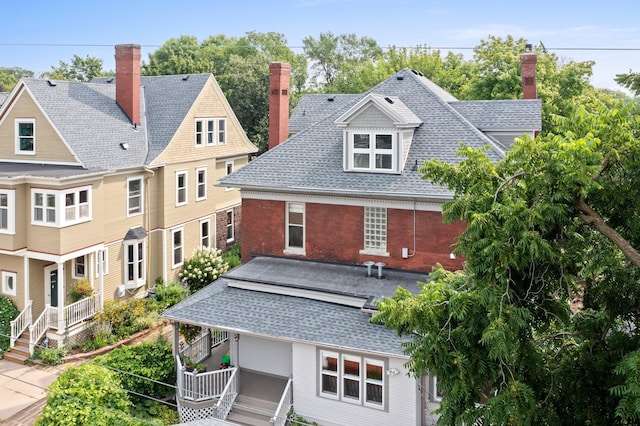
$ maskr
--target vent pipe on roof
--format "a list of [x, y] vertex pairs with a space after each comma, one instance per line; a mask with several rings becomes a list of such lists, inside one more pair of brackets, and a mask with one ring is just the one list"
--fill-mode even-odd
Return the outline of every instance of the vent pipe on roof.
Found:
[[372, 275], [372, 268], [375, 263], [376, 262], [370, 261], [366, 261], [362, 264], [367, 267], [367, 277], [371, 277]]
[[386, 264], [382, 262], [378, 262], [374, 264], [378, 269], [378, 273], [377, 277], [378, 279], [382, 279], [384, 278], [383, 273], [383, 269], [386, 265]]

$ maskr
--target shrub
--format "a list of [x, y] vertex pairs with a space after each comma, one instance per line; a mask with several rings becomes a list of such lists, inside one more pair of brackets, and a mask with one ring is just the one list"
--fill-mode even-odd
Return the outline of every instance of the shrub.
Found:
[[19, 316], [20, 313], [12, 300], [5, 296], [0, 295], [0, 353], [2, 353], [8, 349], [10, 344], [11, 327], [10, 322]]
[[190, 293], [194, 293], [217, 279], [220, 275], [228, 270], [228, 265], [222, 257], [220, 251], [212, 248], [202, 248], [194, 251], [193, 256], [184, 262], [183, 267], [179, 274], [181, 282], [188, 286]]
[[132, 334], [143, 329], [136, 323], [136, 319], [147, 313], [146, 302], [142, 299], [118, 300], [109, 301], [104, 304], [103, 312], [97, 313], [94, 319], [99, 322], [107, 322], [111, 324], [112, 328], [112, 333], [119, 339], [128, 337]]
[[131, 392], [130, 397], [132, 402], [136, 405], [143, 400], [135, 394], [147, 395], [156, 398], [162, 398], [169, 395], [174, 391], [172, 387], [175, 383], [175, 364], [171, 344], [162, 336], [153, 341], [146, 341], [137, 345], [119, 347], [95, 359], [96, 363], [116, 369], [123, 387]]
[[41, 360], [44, 364], [51, 365], [58, 365], [62, 364], [63, 360], [62, 359], [66, 352], [62, 349], [54, 348], [42, 348], [35, 351], [33, 358]]
[[232, 246], [226, 251], [222, 255], [223, 259], [228, 265], [228, 270], [232, 269], [241, 264], [241, 248], [240, 244], [235, 244], [237, 245]]
[[77, 367], [68, 367], [50, 387], [47, 403], [36, 422], [37, 426], [54, 425], [93, 425], [100, 426], [123, 425], [134, 425], [145, 424], [130, 417], [129, 412], [131, 405], [126, 392], [121, 386], [118, 376], [110, 370], [102, 366], [93, 364], [84, 364]]
[[156, 283], [155, 292], [156, 301], [158, 302], [158, 308], [162, 311], [186, 298], [187, 294], [187, 289], [183, 285], [178, 282], [175, 282], [165, 285], [161, 283]]
[[104, 322], [95, 322], [92, 328], [93, 328], [92, 332], [94, 345], [92, 350], [101, 348], [111, 343], [112, 339], [112, 327], [110, 323]]
[[76, 281], [72, 286], [70, 291], [69, 296], [72, 302], [76, 302], [90, 296], [93, 292], [93, 288], [91, 286], [89, 282], [85, 277]]

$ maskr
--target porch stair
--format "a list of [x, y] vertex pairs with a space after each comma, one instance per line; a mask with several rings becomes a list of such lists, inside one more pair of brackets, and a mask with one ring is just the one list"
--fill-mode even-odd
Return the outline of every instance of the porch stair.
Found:
[[29, 330], [25, 330], [17, 339], [13, 348], [9, 348], [4, 354], [4, 359], [16, 363], [21, 364], [25, 364], [30, 357], [29, 344], [30, 335], [29, 334]]
[[234, 402], [232, 410], [228, 416], [227, 421], [235, 423], [239, 425], [252, 426], [272, 426], [270, 420], [278, 407], [278, 404], [273, 402], [250, 397], [239, 394]]

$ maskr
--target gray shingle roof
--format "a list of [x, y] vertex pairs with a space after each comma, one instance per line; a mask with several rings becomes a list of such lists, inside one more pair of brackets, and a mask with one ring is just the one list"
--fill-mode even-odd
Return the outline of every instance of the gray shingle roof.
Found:
[[396, 197], [443, 200], [451, 198], [451, 191], [422, 179], [415, 167], [432, 158], [456, 165], [462, 158], [455, 155], [460, 143], [476, 148], [491, 146], [487, 154], [494, 161], [504, 154], [494, 142], [475, 127], [448, 103], [456, 100], [424, 77], [405, 68], [368, 92], [388, 96], [397, 96], [423, 123], [415, 131], [412, 143], [401, 174], [364, 173], [343, 171], [343, 132], [333, 121], [361, 98], [344, 98], [345, 102], [339, 106], [331, 106], [331, 113], [317, 123], [294, 135], [289, 139], [245, 166], [220, 180], [220, 185], [255, 190], [271, 190], [306, 193], [323, 193], [370, 197], [394, 195]]
[[325, 118], [331, 115], [337, 110], [342, 110], [346, 105], [350, 106], [363, 96], [360, 94], [309, 94], [301, 97], [297, 105], [293, 110], [289, 119], [289, 132], [296, 133]]
[[[427, 277], [424, 273], [395, 270], [385, 270], [385, 280], [366, 276], [366, 268], [362, 266], [342, 265], [274, 257], [257, 257], [227, 273], [221, 278], [163, 313], [163, 317], [173, 320], [267, 337], [390, 355], [404, 357], [401, 344], [405, 339], [399, 338], [396, 333], [380, 325], [369, 323], [370, 316], [358, 308], [302, 297], [297, 297], [285, 294], [289, 288], [315, 289], [319, 293], [332, 293], [379, 296], [392, 296], [399, 284], [413, 292], [420, 291], [417, 281], [425, 282]], [[240, 281], [268, 284], [271, 292], [244, 289], [233, 287]], [[349, 283], [347, 290], [344, 283]]]
[[541, 99], [532, 99], [530, 100], [521, 100], [515, 101], [511, 100], [471, 101], [463, 101], [451, 102], [450, 105], [464, 116], [475, 126], [482, 130], [495, 129], [509, 130], [520, 129], [531, 129], [540, 130], [542, 125], [541, 120]]
[[[90, 169], [116, 169], [150, 164], [168, 145], [212, 74], [184, 75], [156, 76], [141, 76], [141, 123], [135, 128], [122, 110], [115, 102], [115, 78], [98, 78], [89, 83], [62, 81], [55, 81], [55, 85], [51, 85], [45, 80], [27, 78], [23, 80], [27, 88], [31, 92], [72, 150], [83, 167]], [[121, 146], [124, 142], [129, 146], [125, 151]]]
[[88, 170], [78, 166], [54, 165], [31, 163], [16, 163], [0, 162], [0, 177], [5, 178], [31, 177], [52, 178], [61, 179], [88, 175], [92, 173], [99, 173], [101, 170]]

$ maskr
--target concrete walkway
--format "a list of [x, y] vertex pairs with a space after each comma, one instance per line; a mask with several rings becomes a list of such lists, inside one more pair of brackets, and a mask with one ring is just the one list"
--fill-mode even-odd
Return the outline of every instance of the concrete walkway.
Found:
[[48, 387], [55, 381], [65, 366], [51, 366], [39, 365], [35, 366], [21, 365], [2, 359], [0, 363], [0, 424], [15, 426], [32, 426], [46, 400]]

